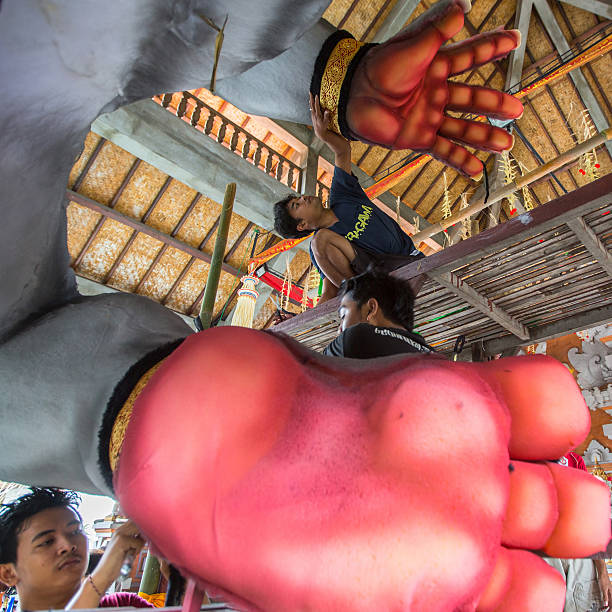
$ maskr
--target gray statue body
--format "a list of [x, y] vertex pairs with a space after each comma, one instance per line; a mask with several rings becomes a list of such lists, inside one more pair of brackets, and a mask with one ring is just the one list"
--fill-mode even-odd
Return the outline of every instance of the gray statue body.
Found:
[[[0, 116], [0, 198], [2, 213], [0, 248], [1, 274], [0, 327], [0, 479], [42, 485], [58, 485], [94, 493], [110, 494], [97, 466], [97, 434], [112, 390], [131, 365], [155, 348], [193, 333], [189, 326], [165, 307], [139, 296], [118, 294], [93, 297], [79, 297], [66, 246], [65, 192], [69, 170], [78, 156], [90, 124], [98, 114], [158, 93], [207, 86], [212, 73], [215, 32], [199, 15], [205, 16], [219, 26], [228, 18], [217, 76], [218, 92], [246, 110], [296, 121], [309, 121], [307, 93], [312, 66], [320, 45], [333, 28], [318, 20], [329, 0], [313, 0], [297, 3], [290, 0], [236, 0], [224, 3], [207, 0], [129, 0], [104, 3], [95, 0], [45, 2], [33, 0], [4, 0], [0, 6], [0, 80], [4, 92]], [[279, 95], [281, 85], [288, 94], [286, 99]]]

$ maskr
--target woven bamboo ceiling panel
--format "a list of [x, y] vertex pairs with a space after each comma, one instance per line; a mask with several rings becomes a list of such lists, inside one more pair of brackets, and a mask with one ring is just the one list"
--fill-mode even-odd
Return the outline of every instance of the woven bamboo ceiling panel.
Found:
[[[78, 275], [122, 291], [142, 294], [188, 316], [197, 314], [209, 268], [207, 260], [212, 255], [221, 206], [91, 132], [86, 139], [83, 153], [69, 174], [68, 245], [73, 267]], [[229, 314], [235, 303], [239, 280], [246, 270], [245, 263], [250, 255], [254, 230], [259, 231], [256, 254], [279, 239], [238, 215], [232, 214], [224, 263], [215, 305], [214, 318]], [[309, 267], [308, 255], [300, 251], [290, 264], [293, 277], [298, 279]], [[259, 327], [266, 323], [276, 308], [271, 299], [259, 313]], [[201, 251], [202, 258], [194, 257], [184, 246]]]

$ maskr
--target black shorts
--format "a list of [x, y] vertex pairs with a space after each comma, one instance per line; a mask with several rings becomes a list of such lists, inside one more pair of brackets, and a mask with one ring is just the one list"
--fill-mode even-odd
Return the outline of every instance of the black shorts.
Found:
[[390, 272], [396, 269], [409, 264], [426, 256], [420, 252], [414, 255], [394, 255], [375, 253], [351, 243], [355, 253], [355, 257], [350, 263], [352, 271], [357, 275], [366, 271], [371, 264], [379, 270], [386, 272]]

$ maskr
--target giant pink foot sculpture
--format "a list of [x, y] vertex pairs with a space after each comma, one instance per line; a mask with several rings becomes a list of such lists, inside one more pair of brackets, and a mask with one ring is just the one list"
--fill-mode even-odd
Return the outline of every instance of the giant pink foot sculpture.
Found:
[[166, 558], [213, 593], [221, 593], [244, 610], [369, 610], [468, 610], [561, 611], [565, 591], [561, 575], [524, 548], [541, 549], [554, 556], [581, 556], [604, 549], [610, 537], [608, 488], [587, 474], [545, 463], [579, 444], [589, 430], [589, 413], [570, 373], [550, 357], [518, 357], [480, 364], [451, 363], [437, 357], [401, 356], [367, 362], [326, 358], [306, 350], [293, 341], [261, 332], [226, 326], [189, 337], [160, 367], [135, 403], [115, 478], [116, 493], [123, 507]]

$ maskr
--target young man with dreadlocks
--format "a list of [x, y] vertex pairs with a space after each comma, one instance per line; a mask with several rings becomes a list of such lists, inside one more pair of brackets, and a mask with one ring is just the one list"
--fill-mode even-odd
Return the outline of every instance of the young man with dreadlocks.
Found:
[[[351, 172], [351, 151], [349, 141], [329, 128], [330, 116], [329, 111], [322, 112], [318, 99], [311, 96], [312, 123], [316, 135], [331, 148], [335, 156], [335, 169], [329, 197], [329, 208], [324, 207], [319, 197], [305, 195], [297, 197], [288, 196], [274, 205], [275, 229], [284, 238], [298, 238], [316, 231], [311, 244], [311, 259], [323, 278], [322, 302], [335, 297], [342, 281], [364, 271], [372, 263], [388, 272], [424, 256], [415, 247], [411, 239], [392, 218], [387, 215], [371, 202]], [[418, 292], [418, 282], [412, 285]]]

